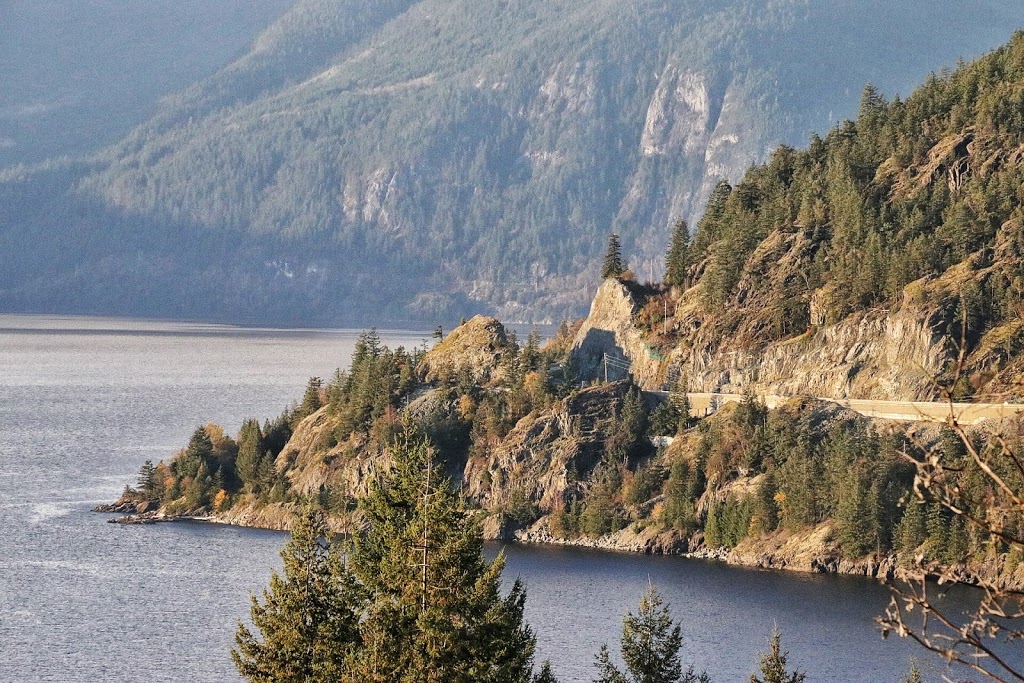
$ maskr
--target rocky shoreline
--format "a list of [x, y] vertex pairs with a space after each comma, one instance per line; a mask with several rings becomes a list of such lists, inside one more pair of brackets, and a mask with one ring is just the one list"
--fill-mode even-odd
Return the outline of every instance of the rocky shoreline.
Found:
[[556, 537], [551, 533], [548, 519], [543, 517], [527, 529], [519, 530], [498, 539], [512, 542], [594, 548], [607, 551], [679, 556], [694, 559], [712, 560], [749, 568], [792, 571], [807, 573], [856, 575], [886, 580], [899, 579], [903, 574], [897, 564], [895, 554], [889, 554], [880, 558], [870, 557], [854, 560], [843, 558], [832, 542], [830, 525], [823, 525], [809, 532], [791, 535], [777, 534], [755, 540], [747, 540], [732, 550], [725, 547], [713, 548], [704, 545], [702, 533], [688, 536], [674, 529], [664, 529], [655, 525], [643, 526], [631, 525], [621, 530], [596, 538], [583, 537], [567, 538]]
[[209, 516], [168, 514], [161, 508], [145, 501], [141, 502], [125, 501], [119, 500], [114, 503], [97, 505], [90, 511], [99, 513], [124, 515], [107, 519], [107, 523], [127, 525], [141, 525], [182, 521], [200, 521], [217, 522], [216, 518]]
[[[524, 544], [587, 548], [611, 552], [677, 556], [690, 559], [710, 560], [749, 568], [824, 574], [845, 574], [889, 580], [902, 576], [894, 556], [856, 560], [842, 559], [834, 548], [818, 544], [831, 533], [827, 527], [816, 529], [814, 533], [795, 535], [780, 543], [778, 539], [761, 539], [756, 543], [747, 540], [735, 549], [706, 547], [701, 535], [688, 536], [674, 529], [665, 529], [655, 525], [630, 525], [623, 529], [595, 538], [581, 536], [569, 538], [556, 537], [551, 531], [549, 517], [543, 517], [525, 529], [506, 529], [493, 522], [494, 517], [490, 515], [484, 524], [485, 539]], [[136, 525], [176, 522], [202, 522], [286, 532], [292, 511], [289, 506], [273, 506], [273, 511], [246, 506], [213, 515], [171, 514], [143, 503], [119, 500], [112, 504], [95, 506], [93, 512], [122, 515], [106, 520], [111, 524]], [[977, 583], [975, 578], [964, 571], [963, 583]], [[332, 527], [339, 530], [345, 525], [339, 520], [334, 520]]]
[[[550, 515], [544, 515], [525, 528], [510, 525], [502, 516], [483, 512], [482, 528], [485, 539], [534, 545], [552, 545], [595, 549], [603, 551], [675, 556], [716, 561], [747, 568], [861, 576], [886, 581], [909, 577], [908, 572], [900, 566], [894, 552], [879, 557], [869, 556], [853, 560], [843, 557], [836, 540], [832, 521], [795, 532], [779, 531], [756, 538], [747, 538], [733, 549], [706, 547], [701, 531], [691, 535], [655, 523], [635, 522], [617, 531], [594, 538], [583, 536], [562, 538], [552, 532]], [[121, 498], [113, 503], [95, 506], [94, 512], [120, 515], [108, 519], [108, 524], [141, 525], [172, 522], [201, 522], [286, 532], [297, 510], [292, 503], [262, 504], [253, 499], [243, 499], [227, 510], [210, 513], [171, 513], [154, 502]], [[951, 573], [960, 584], [977, 585], [980, 579], [1001, 584], [1010, 590], [1024, 592], [1024, 562], [1007, 567], [1006, 558], [992, 557], [954, 567]], [[351, 530], [352, 521], [335, 516], [328, 521], [333, 531], [343, 533]]]

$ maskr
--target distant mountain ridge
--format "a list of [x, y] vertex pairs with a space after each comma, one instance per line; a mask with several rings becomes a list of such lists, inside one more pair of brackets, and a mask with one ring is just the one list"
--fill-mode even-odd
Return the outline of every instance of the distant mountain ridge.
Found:
[[155, 113], [159, 99], [213, 74], [245, 52], [249, 43], [292, 4], [293, 0], [222, 0], [215, 2], [200, 0], [129, 2], [65, 2], [61, 0], [15, 0], [0, 7], [0, 72], [3, 86], [0, 90], [0, 167], [39, 162], [49, 157], [90, 153], [111, 144]]
[[[863, 84], [905, 92], [931, 69], [997, 46], [1021, 23], [1022, 11], [991, 0], [967, 16], [951, 2], [865, 2], [697, 0], [470, 2], [466, 0], [302, 0], [259, 37], [246, 54], [210, 78], [168, 99], [150, 121], [93, 159], [0, 176], [0, 202], [12, 209], [0, 225], [0, 307], [9, 310], [56, 310], [306, 324], [450, 319], [481, 308], [510, 320], [552, 320], [579, 315], [597, 283], [597, 263], [608, 231], [621, 233], [628, 258], [641, 275], [658, 274], [670, 224], [678, 215], [694, 219], [716, 180], [736, 177], [780, 142], [802, 143], [810, 133], [853, 113]], [[956, 10], [959, 23], [935, 19]]]

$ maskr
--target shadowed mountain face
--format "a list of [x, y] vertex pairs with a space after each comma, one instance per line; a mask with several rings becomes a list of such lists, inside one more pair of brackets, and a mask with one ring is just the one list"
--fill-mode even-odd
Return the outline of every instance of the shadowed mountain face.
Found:
[[302, 323], [433, 320], [484, 308], [512, 321], [577, 316], [592, 293], [606, 234], [621, 233], [627, 257], [641, 276], [658, 275], [670, 224], [678, 215], [693, 219], [717, 178], [737, 178], [779, 142], [798, 144], [854, 111], [867, 81], [889, 94], [907, 92], [930, 71], [997, 46], [1021, 23], [1021, 10], [987, 0], [966, 16], [955, 2], [861, 2], [718, 0], [521, 0], [302, 0], [259, 36], [234, 63], [163, 102], [154, 117], [96, 158], [8, 174], [0, 181], [0, 199], [13, 209], [0, 226], [0, 307], [10, 310], [58, 310]]
[[37, 162], [52, 156], [83, 153], [112, 143], [155, 112], [158, 99], [208, 76], [241, 55], [253, 38], [292, 4], [293, 0], [217, 0], [146, 1], [114, 0], [66, 1], [52, 0], [8, 0], [0, 9], [0, 166]]

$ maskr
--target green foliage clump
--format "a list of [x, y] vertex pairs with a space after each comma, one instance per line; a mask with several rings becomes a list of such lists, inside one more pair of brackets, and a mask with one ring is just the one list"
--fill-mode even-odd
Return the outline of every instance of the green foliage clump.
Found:
[[594, 477], [594, 483], [587, 493], [582, 510], [579, 517], [579, 530], [582, 534], [594, 538], [622, 529], [623, 520], [617, 504], [617, 497], [620, 490], [621, 481], [619, 471], [615, 468], [599, 468]]
[[750, 500], [739, 501], [729, 498], [722, 502], [712, 505], [708, 511], [704, 529], [706, 544], [712, 548], [733, 548], [749, 534], [753, 510]]
[[595, 661], [599, 674], [594, 683], [709, 683], [710, 679], [705, 671], [697, 675], [692, 666], [684, 671], [679, 655], [682, 645], [681, 627], [674, 623], [667, 605], [652, 585], [641, 598], [637, 613], [628, 612], [624, 618], [621, 639], [621, 653], [625, 666], [625, 671], [620, 670], [612, 661], [607, 645], [602, 645]]
[[679, 459], [672, 464], [667, 482], [664, 487], [665, 499], [661, 515], [662, 524], [684, 531], [693, 531], [697, 530], [696, 502], [704, 492], [706, 482], [704, 480], [704, 469], [701, 464]]
[[679, 219], [675, 224], [666, 256], [666, 262], [664, 284], [669, 287], [679, 287], [686, 288], [689, 284], [689, 268], [691, 264], [690, 255], [690, 237], [689, 228], [685, 220]]
[[652, 436], [674, 436], [687, 427], [689, 423], [689, 415], [684, 413], [673, 400], [666, 400], [658, 405], [651, 413], [648, 423], [648, 433]]
[[912, 664], [905, 677], [902, 679], [900, 683], [924, 683], [923, 677], [919, 669], [916, 664]]
[[518, 580], [504, 597], [499, 583], [505, 560], [486, 561], [482, 553], [482, 539], [478, 519], [435, 468], [429, 448], [421, 442], [404, 444], [394, 450], [394, 468], [374, 483], [368, 496], [359, 503], [370, 527], [353, 541], [345, 560], [330, 544], [321, 512], [309, 511], [300, 518], [284, 553], [285, 577], [274, 576], [262, 604], [253, 598], [252, 619], [261, 639], [240, 623], [233, 655], [241, 673], [251, 681], [372, 681], [377, 682], [534, 683], [554, 681], [548, 665], [533, 675], [535, 638], [523, 619], [526, 592]]
[[760, 658], [760, 677], [753, 673], [750, 678], [750, 683], [803, 683], [806, 679], [806, 674], [797, 670], [788, 671], [788, 652], [781, 651], [781, 634], [776, 627], [769, 641], [769, 652], [762, 654]]
[[[1017, 33], [1010, 44], [952, 72], [930, 78], [907, 99], [887, 101], [871, 84], [865, 87], [857, 117], [834, 128], [824, 139], [814, 136], [804, 151], [780, 146], [765, 163], [751, 168], [734, 187], [722, 182], [713, 191], [689, 249], [691, 262], [706, 262], [699, 285], [707, 309], [741, 311], [744, 305], [735, 297], [741, 280], [748, 283], [742, 296], [770, 314], [759, 334], [771, 340], [803, 333], [810, 324], [810, 300], [813, 293], [827, 322], [876, 306], [896, 307], [904, 303], [903, 289], [914, 280], [936, 277], [963, 263], [969, 273], [990, 264], [987, 250], [1019, 243], [1024, 168], [1007, 160], [1024, 140], [1021, 116], [1008, 104], [1022, 99], [1024, 34]], [[986, 330], [1019, 314], [1020, 252], [984, 277], [976, 277], [931, 302], [944, 310], [951, 334], [959, 338], [960, 320], [966, 320], [966, 341], [973, 348]], [[783, 243], [797, 243], [790, 271], [775, 277], [761, 277], [758, 269], [773, 259], [765, 255]], [[753, 257], [763, 246], [766, 262]], [[971, 387], [964, 385], [957, 395], [968, 396]], [[670, 256], [682, 248], [670, 246]]]
[[625, 466], [646, 454], [649, 450], [649, 443], [646, 438], [648, 427], [648, 416], [643, 397], [638, 388], [631, 387], [622, 401], [621, 408], [612, 423], [608, 428], [604, 447], [608, 462], [621, 463]]
[[346, 669], [346, 663], [358, 638], [360, 596], [356, 585], [342, 563], [341, 557], [330, 540], [330, 534], [323, 514], [311, 508], [300, 514], [293, 525], [291, 538], [281, 552], [284, 576], [272, 573], [269, 587], [263, 591], [262, 602], [253, 595], [251, 607], [252, 629], [240, 621], [236, 635], [236, 648], [230, 653], [242, 677], [254, 682], [295, 683], [325, 683], [336, 680]]
[[338, 371], [327, 387], [327, 404], [330, 412], [339, 418], [337, 432], [340, 441], [353, 432], [366, 433], [379, 419], [388, 418], [393, 424], [396, 419], [395, 413], [404, 398], [416, 385], [415, 369], [419, 356], [415, 353], [410, 354], [400, 347], [393, 351], [383, 344], [374, 328], [360, 336], [356, 343], [349, 372]]

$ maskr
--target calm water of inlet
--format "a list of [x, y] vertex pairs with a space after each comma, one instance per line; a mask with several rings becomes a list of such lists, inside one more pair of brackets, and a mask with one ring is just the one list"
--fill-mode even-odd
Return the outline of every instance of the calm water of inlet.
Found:
[[[273, 330], [87, 318], [0, 316], [0, 682], [61, 681], [238, 681], [228, 654], [238, 619], [247, 615], [249, 595], [266, 584], [285, 536], [276, 533], [196, 523], [129, 527], [106, 524], [106, 516], [88, 512], [93, 505], [114, 499], [146, 459], [166, 458], [185, 444], [195, 426], [213, 420], [234, 433], [246, 416], [271, 417], [300, 396], [309, 376], [329, 377], [339, 365], [347, 365], [358, 330]], [[868, 580], [746, 570], [701, 561], [554, 548], [507, 546], [506, 580], [520, 575], [528, 586], [528, 619], [537, 633], [540, 658], [550, 658], [563, 683], [591, 680], [593, 657], [602, 642], [617, 642], [623, 611], [633, 607], [650, 580], [662, 589], [685, 632], [684, 658], [712, 672], [715, 681], [747, 681], [773, 624], [779, 624], [792, 662], [808, 671], [810, 681], [896, 682], [921, 652], [905, 641], [882, 641], [872, 621], [888, 601], [886, 588]], [[388, 345], [420, 346], [428, 333], [389, 330], [380, 334]], [[940, 661], [920, 660], [935, 681], [944, 669]]]

